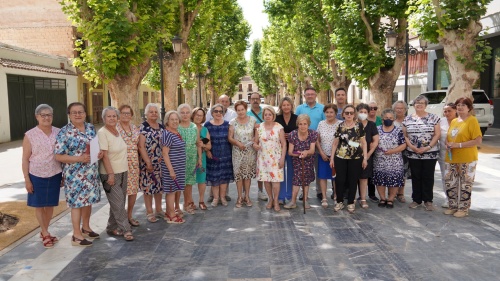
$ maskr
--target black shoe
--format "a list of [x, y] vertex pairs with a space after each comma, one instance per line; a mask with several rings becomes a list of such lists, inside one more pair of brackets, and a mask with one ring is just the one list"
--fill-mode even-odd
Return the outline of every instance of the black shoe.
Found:
[[226, 201], [231, 201], [231, 197], [227, 195], [225, 197]]
[[322, 201], [323, 197], [322, 193], [317, 193], [317, 197], [320, 201], [321, 199]]
[[374, 203], [378, 203], [380, 200], [375, 196], [369, 196], [370, 201]]
[[299, 197], [299, 200], [302, 201], [303, 201], [303, 195], [302, 193]]
[[209, 203], [213, 202], [214, 197], [213, 196], [209, 196], [208, 200], [206, 201]]

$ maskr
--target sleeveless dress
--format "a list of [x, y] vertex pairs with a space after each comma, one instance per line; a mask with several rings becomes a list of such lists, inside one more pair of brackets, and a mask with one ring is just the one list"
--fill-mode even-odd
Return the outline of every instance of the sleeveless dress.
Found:
[[243, 150], [239, 149], [236, 145], [232, 147], [232, 159], [235, 181], [254, 178], [256, 173], [256, 151], [252, 148], [254, 133], [254, 127], [257, 121], [253, 117], [249, 117], [249, 121], [244, 124], [239, 123], [236, 118], [230, 121], [230, 125], [234, 125], [234, 139], [241, 142], [246, 145], [247, 149]]
[[162, 192], [161, 181], [161, 170], [160, 166], [161, 158], [161, 151], [160, 140], [164, 127], [162, 124], [159, 124], [159, 129], [157, 130], [151, 127], [148, 122], [144, 121], [141, 125], [140, 130], [141, 134], [145, 136], [146, 141], [145, 143], [146, 149], [148, 156], [151, 160], [153, 168], [153, 172], [151, 173], [146, 170], [146, 164], [141, 157], [140, 162], [140, 188], [146, 195], [150, 195], [155, 194]]
[[212, 147], [211, 151], [213, 159], [207, 158], [206, 180], [208, 186], [218, 186], [222, 184], [228, 184], [234, 181], [232, 160], [231, 145], [228, 140], [229, 122], [225, 121], [220, 125], [214, 125], [208, 121], [204, 125], [209, 131], [211, 138]]
[[168, 147], [170, 148], [168, 156], [169, 156], [170, 162], [174, 170], [176, 177], [175, 181], [170, 177], [170, 173], [166, 165], [165, 161], [161, 161], [160, 165], [161, 167], [161, 180], [163, 188], [163, 193], [170, 193], [178, 191], [183, 191], [185, 186], [186, 157], [186, 153], [185, 144], [182, 138], [178, 135], [171, 132], [167, 130], [163, 130], [162, 135], [160, 142], [161, 147]]
[[130, 124], [131, 132], [129, 133], [126, 132], [119, 123], [116, 126], [116, 127], [121, 136], [127, 145], [127, 158], [128, 162], [127, 185], [127, 195], [133, 195], [138, 193], [139, 185], [139, 161], [138, 144], [139, 140], [140, 132], [139, 128], [132, 124]]
[[263, 124], [257, 129], [256, 133], [258, 137], [261, 148], [257, 154], [257, 180], [267, 182], [282, 182], [284, 179], [284, 175], [283, 168], [278, 167], [282, 154], [282, 150], [279, 133], [283, 126], [275, 122], [273, 128], [268, 132]]
[[185, 183], [187, 185], [192, 185], [196, 184], [196, 175], [195, 171], [197, 163], [198, 156], [197, 151], [197, 144], [196, 146], [198, 132], [197, 128], [195, 124], [191, 122], [189, 126], [186, 128], [181, 125], [178, 126], [178, 130], [185, 144], [186, 156], [186, 165], [185, 178], [186, 176]]

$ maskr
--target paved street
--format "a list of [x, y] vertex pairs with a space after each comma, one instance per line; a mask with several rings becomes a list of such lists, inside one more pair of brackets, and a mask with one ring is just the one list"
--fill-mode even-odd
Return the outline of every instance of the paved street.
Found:
[[[205, 211], [197, 211], [195, 215], [186, 215], [187, 222], [182, 225], [166, 224], [163, 220], [153, 224], [146, 221], [142, 197], [138, 199], [135, 214], [142, 226], [134, 229], [135, 241], [129, 242], [109, 236], [104, 232], [109, 208], [105, 199], [94, 207], [91, 224], [102, 237], [92, 247], [84, 249], [70, 246], [71, 227], [69, 214], [63, 215], [51, 225], [51, 232], [62, 238], [54, 249], [45, 250], [35, 230], [14, 248], [0, 252], [0, 280], [497, 280], [499, 272], [500, 251], [500, 177], [498, 171], [500, 144], [500, 129], [488, 130], [482, 146], [472, 199], [472, 208], [468, 217], [461, 219], [443, 215], [440, 206], [444, 201], [438, 167], [435, 174], [434, 201], [436, 211], [428, 212], [421, 207], [415, 210], [409, 209], [407, 204], [396, 203], [394, 209], [379, 208], [372, 202], [368, 210], [357, 209], [353, 216], [344, 211], [334, 214], [330, 200], [328, 209], [323, 209], [317, 199], [309, 198], [313, 208], [304, 215], [301, 207], [291, 211], [283, 210], [279, 213], [265, 209], [265, 202], [256, 202], [256, 183], [252, 187], [253, 207], [234, 208], [236, 193], [234, 184], [230, 184], [230, 194], [233, 199], [227, 208], [221, 206]], [[0, 166], [2, 173], [0, 184], [0, 202], [25, 198], [22, 179], [17, 179], [15, 173], [19, 173], [20, 167], [14, 158], [8, 160], [5, 156], [20, 158], [19, 149], [11, 144], [0, 144]], [[408, 182], [405, 195], [409, 202], [412, 185]], [[11, 169], [8, 175], [4, 173], [5, 169]], [[15, 182], [5, 182], [6, 177]]]

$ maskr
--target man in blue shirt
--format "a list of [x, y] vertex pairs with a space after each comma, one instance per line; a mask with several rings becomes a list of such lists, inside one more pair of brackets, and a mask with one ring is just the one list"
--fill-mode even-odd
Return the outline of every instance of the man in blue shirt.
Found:
[[[319, 122], [325, 119], [325, 115], [323, 111], [324, 105], [317, 102], [316, 100], [317, 96], [316, 91], [313, 87], [307, 87], [304, 92], [304, 96], [306, 103], [299, 105], [296, 110], [295, 114], [298, 115], [302, 114], [306, 114], [310, 117], [311, 123], [309, 129], [313, 130], [317, 130]], [[318, 181], [316, 181], [316, 187], [317, 197], [321, 200], [323, 200], [321, 190], [320, 192]], [[317, 160], [317, 153], [315, 156], [315, 167], [314, 167], [316, 174], [318, 165]], [[299, 197], [299, 200], [302, 200], [304, 195]]]
[[338, 112], [336, 118], [339, 120], [343, 120], [342, 113], [343, 109], [345, 106], [347, 102], [347, 96], [346, 91], [344, 88], [340, 87], [335, 90], [335, 95], [334, 93], [335, 98], [335, 102], [337, 106], [338, 110]]
[[[251, 106], [247, 112], [247, 116], [253, 117], [257, 120], [256, 124], [261, 124], [263, 121], [262, 111], [262, 107], [260, 106], [261, 102], [261, 98], [259, 93], [255, 92], [251, 94], [250, 99]], [[260, 200], [267, 201], [268, 197], [264, 191], [263, 193], [263, 183], [264, 182], [258, 181], [258, 199]]]

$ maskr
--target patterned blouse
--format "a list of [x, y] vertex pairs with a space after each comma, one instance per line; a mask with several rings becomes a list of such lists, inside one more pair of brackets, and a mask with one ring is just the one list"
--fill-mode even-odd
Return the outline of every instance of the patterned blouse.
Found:
[[[412, 144], [418, 147], [424, 147], [429, 145], [436, 132], [435, 131], [435, 125], [440, 123], [440, 118], [436, 115], [429, 112], [426, 116], [422, 117], [415, 115], [410, 115], [405, 118], [402, 125], [406, 128], [407, 135], [409, 139]], [[439, 155], [439, 145], [434, 145], [430, 150], [424, 153], [420, 154], [414, 152], [411, 148], [407, 147], [407, 154], [408, 158], [415, 159], [437, 159]]]
[[54, 126], [49, 137], [37, 126], [25, 133], [30, 143], [32, 152], [29, 159], [29, 173], [37, 177], [48, 178], [53, 176], [62, 172], [61, 163], [55, 160], [54, 150], [56, 138], [60, 130]]
[[317, 131], [320, 137], [320, 142], [321, 148], [326, 155], [330, 157], [332, 145], [334, 140], [334, 136], [337, 129], [339, 125], [343, 121], [338, 120], [333, 124], [328, 124], [326, 120], [323, 120], [319, 122], [318, 127], [316, 131]]
[[365, 133], [363, 127], [361, 123], [355, 122], [355, 125], [351, 128], [344, 127], [345, 121], [339, 125], [335, 134], [335, 138], [339, 139], [338, 146], [334, 156], [344, 159], [358, 159], [363, 157], [363, 152], [360, 140], [365, 137]]

